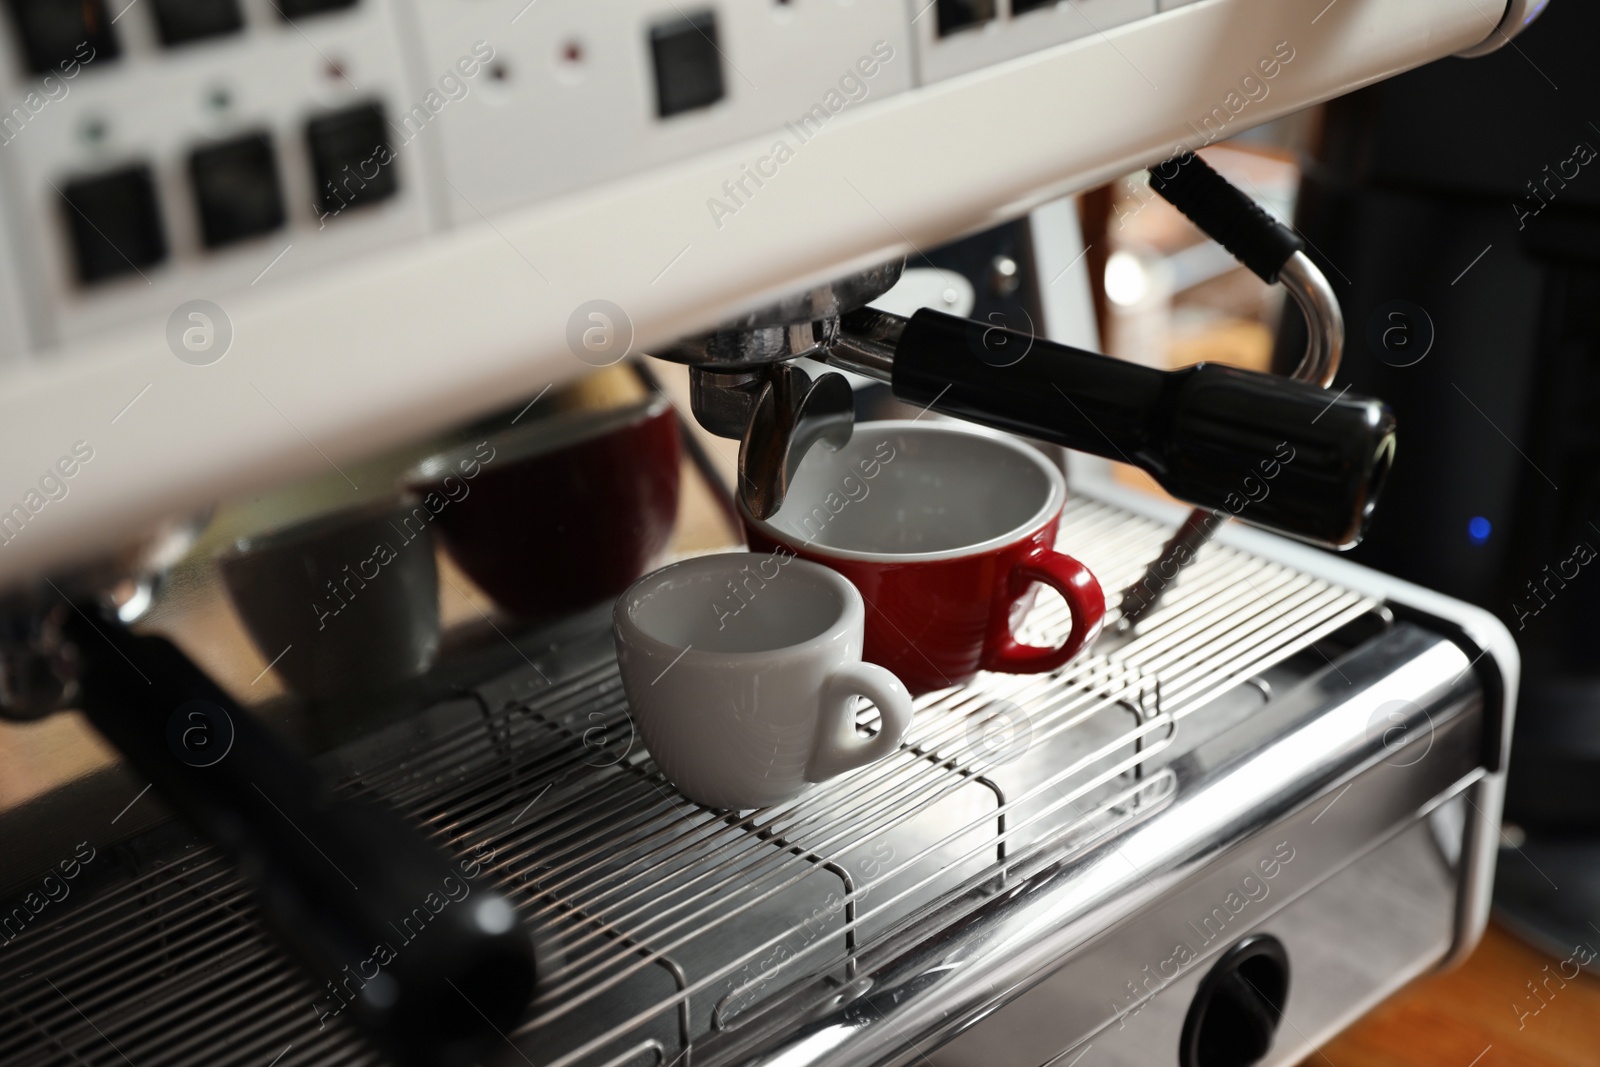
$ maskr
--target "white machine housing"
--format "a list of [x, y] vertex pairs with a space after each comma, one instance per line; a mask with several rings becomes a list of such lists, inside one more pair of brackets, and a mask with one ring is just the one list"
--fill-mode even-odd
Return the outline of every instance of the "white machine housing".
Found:
[[[570, 338], [585, 303], [606, 299], [622, 311], [626, 349], [639, 353], [831, 276], [930, 247], [1150, 163], [1439, 58], [1500, 44], [1542, 5], [1458, 0], [1084, 0], [1018, 11], [1000, 0], [991, 21], [940, 36], [939, 5], [922, 0], [611, 0], [373, 0], [288, 23], [269, 0], [243, 0], [243, 31], [170, 49], [158, 44], [150, 6], [109, 0], [122, 52], [51, 88], [21, 68], [10, 21], [0, 28], [0, 83], [25, 113], [0, 149], [0, 489], [0, 585], [27, 579], [110, 547], [155, 521], [370, 454], [587, 371]], [[152, 168], [169, 250], [162, 262], [96, 285], [73, 279], [62, 182], [135, 160]], [[266, 130], [276, 146], [288, 220], [277, 232], [208, 252], [202, 244], [185, 161], [193, 147], [248, 130]], [[381, 104], [393, 131], [395, 196], [330, 217], [316, 205], [303, 128], [310, 115], [370, 100]], [[710, 13], [724, 92], [708, 106], [658, 117], [651, 27]], [[167, 329], [179, 306], [199, 298], [219, 306], [233, 335], [224, 356], [202, 366], [175, 357]], [[73, 448], [92, 451], [60, 498], [37, 491]]]

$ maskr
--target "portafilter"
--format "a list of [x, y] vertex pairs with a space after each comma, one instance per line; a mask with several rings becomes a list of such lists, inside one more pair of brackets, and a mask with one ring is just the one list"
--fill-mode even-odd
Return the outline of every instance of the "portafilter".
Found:
[[[1204, 362], [1175, 371], [1161, 371], [975, 320], [924, 308], [908, 318], [866, 306], [893, 286], [904, 266], [900, 260], [824, 285], [654, 353], [690, 366], [692, 408], [700, 424], [714, 434], [741, 440], [738, 492], [753, 516], [766, 519], [777, 511], [803, 455], [819, 442], [838, 448], [848, 441], [853, 427], [853, 398], [847, 379], [830, 371], [814, 376], [792, 362], [803, 356], [889, 384], [896, 397], [912, 405], [1140, 467], [1170, 494], [1209, 511], [1226, 511], [1254, 525], [1329, 547], [1350, 548], [1362, 538], [1395, 450], [1395, 418], [1381, 400], [1323, 390], [1329, 360], [1319, 356], [1304, 381]], [[1294, 234], [1256, 209], [1235, 203], [1189, 213], [1249, 265], [1270, 262], [1273, 277], [1292, 259], [1288, 273], [1306, 280], [1314, 270]], [[1261, 462], [1275, 463], [1272, 492], [1242, 509], [1234, 506]], [[1201, 200], [1217, 196], [1219, 179], [1200, 183]], [[1308, 283], [1302, 296], [1329, 293]]]

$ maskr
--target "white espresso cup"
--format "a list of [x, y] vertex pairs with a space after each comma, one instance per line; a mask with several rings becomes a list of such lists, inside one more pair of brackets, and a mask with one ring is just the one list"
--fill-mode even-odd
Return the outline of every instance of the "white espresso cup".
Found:
[[[793, 800], [808, 787], [895, 752], [912, 719], [912, 699], [904, 686], [889, 669], [861, 662], [865, 615], [862, 596], [847, 579], [825, 567], [781, 551], [775, 554], [731, 553], [692, 558], [666, 566], [640, 579], [618, 599], [614, 612], [614, 632], [623, 682], [637, 729], [662, 772], [686, 797], [710, 807], [740, 811]], [[882, 718], [879, 733], [867, 739], [856, 730], [856, 697], [873, 700]]]

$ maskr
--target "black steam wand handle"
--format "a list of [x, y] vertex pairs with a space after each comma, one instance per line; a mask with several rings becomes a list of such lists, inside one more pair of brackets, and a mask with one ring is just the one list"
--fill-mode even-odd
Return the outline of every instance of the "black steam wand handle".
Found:
[[1305, 541], [1346, 548], [1360, 541], [1395, 451], [1395, 419], [1382, 401], [1343, 393], [1333, 397], [1313, 384], [1208, 363], [1165, 372], [925, 308], [907, 319], [869, 308], [847, 314], [842, 321], [843, 339], [826, 354], [828, 363], [890, 381], [894, 394], [908, 403], [1141, 467], [1175, 497]]
[[492, 853], [453, 861], [388, 807], [331, 793], [318, 775], [221, 689], [177, 647], [163, 637], [136, 635], [93, 602], [79, 602], [62, 628], [81, 656], [79, 708], [168, 804], [206, 834], [235, 864], [251, 888], [262, 918], [313, 976], [314, 997], [305, 1004], [306, 1023], [322, 1028], [332, 1018], [350, 1018], [398, 1063], [466, 1066], [502, 1040], [532, 998], [536, 979], [533, 945], [505, 898], [475, 879]]
[[1270, 285], [1278, 280], [1279, 273], [1295, 252], [1304, 252], [1304, 239], [1266, 212], [1254, 200], [1227, 181], [1196, 154], [1188, 151], [1149, 168], [1150, 186], [1185, 215], [1203, 232]]

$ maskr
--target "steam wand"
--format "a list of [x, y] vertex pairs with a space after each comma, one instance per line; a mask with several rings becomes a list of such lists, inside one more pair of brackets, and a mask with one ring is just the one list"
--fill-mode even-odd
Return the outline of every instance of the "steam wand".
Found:
[[[1307, 348], [1291, 378], [1329, 388], [1341, 363], [1345, 323], [1328, 279], [1303, 252], [1303, 241], [1293, 231], [1279, 223], [1193, 153], [1185, 153], [1151, 169], [1151, 186], [1267, 283], [1281, 282], [1297, 303], [1307, 324]], [[1125, 590], [1119, 606], [1119, 628], [1130, 629], [1158, 604], [1181, 570], [1191, 562], [1225, 519], [1222, 512], [1196, 507], [1138, 581]], [[1276, 465], [1275, 457], [1263, 457]]]

